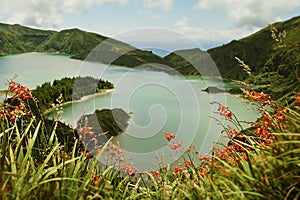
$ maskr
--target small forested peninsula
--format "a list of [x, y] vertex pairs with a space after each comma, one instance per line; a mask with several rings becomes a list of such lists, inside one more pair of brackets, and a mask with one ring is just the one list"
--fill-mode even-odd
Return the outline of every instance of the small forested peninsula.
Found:
[[78, 121], [77, 124], [77, 131], [78, 131], [80, 135], [85, 134], [88, 129], [90, 137], [84, 138], [80, 138], [86, 142], [84, 143], [88, 143], [90, 138], [91, 139], [97, 137], [98, 142], [102, 140], [102, 141], [112, 136], [116, 136], [124, 132], [128, 126], [128, 122], [130, 118], [130, 115], [120, 108], [115, 108], [111, 109], [106, 109], [98, 110], [98, 109], [92, 114], [83, 115]]
[[64, 102], [68, 102], [76, 100], [80, 100], [84, 96], [95, 94], [107, 89], [113, 89], [114, 85], [110, 82], [106, 80], [98, 79], [91, 77], [77, 77], [69, 78], [67, 77], [60, 80], [54, 80], [53, 83], [47, 82], [38, 87], [33, 91], [36, 98], [39, 99], [39, 105], [41, 110], [44, 111], [47, 109], [51, 108], [53, 104], [58, 104]]

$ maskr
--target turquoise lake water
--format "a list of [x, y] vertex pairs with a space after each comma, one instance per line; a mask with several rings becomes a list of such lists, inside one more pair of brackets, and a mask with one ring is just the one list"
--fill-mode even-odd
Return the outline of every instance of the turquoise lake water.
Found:
[[172, 152], [168, 146], [163, 134], [164, 132], [175, 133], [177, 141], [182, 141], [184, 148], [194, 143], [196, 148], [205, 154], [210, 152], [216, 141], [222, 140], [222, 135], [220, 135], [222, 128], [211, 116], [219, 117], [213, 112], [217, 110], [217, 105], [211, 105], [210, 102], [215, 101], [225, 104], [235, 113], [239, 119], [251, 121], [255, 120], [258, 115], [237, 96], [225, 93], [211, 94], [201, 91], [209, 86], [216, 86], [220, 88], [233, 83], [224, 82], [220, 79], [177, 76], [168, 75], [162, 72], [156, 72], [117, 66], [108, 66], [103, 64], [86, 62], [71, 59], [67, 56], [43, 54], [37, 53], [28, 53], [26, 54], [13, 55], [0, 58], [0, 89], [6, 89], [6, 80], [13, 77], [15, 73], [19, 75], [17, 81], [33, 89], [38, 85], [65, 77], [82, 76], [91, 76], [108, 80], [114, 83], [115, 89], [112, 93], [100, 96], [94, 96], [83, 101], [64, 106], [62, 115], [61, 116], [63, 121], [69, 124], [74, 125], [81, 115], [92, 113], [97, 109], [110, 108], [121, 108], [133, 114], [129, 122], [129, 126], [124, 134], [118, 136], [114, 139], [120, 141], [122, 148], [128, 151], [127, 157], [133, 158], [133, 162], [137, 168], [144, 169], [152, 168], [154, 161], [161, 152], [173, 160], [181, 154]]

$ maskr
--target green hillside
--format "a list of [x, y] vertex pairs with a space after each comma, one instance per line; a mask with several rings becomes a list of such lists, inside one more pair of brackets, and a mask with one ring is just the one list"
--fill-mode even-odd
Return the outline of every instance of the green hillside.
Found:
[[171, 53], [165, 57], [164, 58], [169, 64], [181, 74], [186, 75], [196, 75], [215, 76], [220, 76], [212, 66], [216, 66], [215, 65], [213, 61], [210, 57], [208, 53], [199, 49], [195, 48], [196, 49], [179, 50]]
[[[166, 62], [160, 57], [149, 51], [140, 50], [128, 44], [97, 34], [75, 29], [63, 30], [59, 32], [55, 31], [49, 31], [34, 29], [23, 26], [17, 24], [13, 25], [4, 24], [0, 24], [0, 55], [29, 52], [51, 52], [69, 54], [73, 54], [73, 58], [83, 60], [89, 55], [94, 48], [101, 44], [100, 48], [96, 49], [88, 58], [92, 61], [98, 61], [104, 63], [132, 67], [140, 66], [140, 65], [152, 63], [158, 63], [165, 64]], [[151, 64], [145, 67], [152, 70], [154, 68]]]
[[53, 31], [39, 30], [26, 27], [16, 24], [15, 25], [11, 25], [0, 23], [0, 55], [19, 53], [35, 51], [37, 46], [47, 39], [48, 37], [54, 33]]
[[36, 51], [49, 52], [57, 52], [71, 54], [80, 55], [86, 53], [87, 50], [91, 50], [90, 51], [94, 48], [101, 42], [107, 38], [103, 36], [79, 30], [80, 29], [71, 29], [69, 30], [64, 30], [60, 32], [55, 32], [44, 41], [36, 47]]
[[[266, 63], [278, 49], [275, 47], [279, 44], [271, 37], [270, 27], [265, 27], [265, 28], [247, 37], [238, 40], [234, 40], [227, 44], [222, 46], [211, 49], [207, 51], [217, 66], [223, 78], [245, 80], [248, 76], [239, 65], [235, 58], [238, 57], [251, 67], [252, 73], [257, 74], [262, 73]], [[190, 49], [186, 50], [176, 51], [166, 56], [165, 59], [171, 62], [173, 67], [179, 70], [185, 74], [193, 74], [197, 73], [193, 66], [187, 60], [191, 58], [197, 63], [201, 63], [203, 60], [203, 52], [198, 49]], [[279, 32], [286, 31], [286, 36], [284, 40], [285, 44], [294, 43], [300, 43], [300, 16], [284, 22], [273, 23], [272, 26], [276, 27]], [[293, 47], [290, 45], [285, 45], [290, 49]]]
[[[300, 62], [299, 48], [296, 44], [300, 44], [300, 16], [283, 22], [275, 23], [249, 36], [239, 40], [235, 40], [227, 44], [207, 51], [218, 68], [223, 78], [228, 79], [242, 80], [257, 85], [262, 85], [261, 89], [266, 92], [270, 93], [275, 99], [281, 99], [285, 96], [292, 96], [294, 91], [298, 91], [300, 87], [298, 74], [300, 74], [298, 67]], [[190, 75], [198, 74], [194, 66], [199, 69], [203, 68], [207, 68], [206, 64], [208, 59], [202, 51], [198, 49], [190, 49], [177, 51], [167, 55], [164, 59], [172, 63], [172, 67], [176, 69], [183, 74]], [[238, 62], [235, 57], [239, 58], [251, 68], [251, 76], [245, 72]], [[276, 41], [272, 35], [271, 28], [279, 41]], [[200, 74], [209, 74], [206, 70]], [[197, 65], [192, 65], [191, 60]]]
[[[208, 50], [208, 52], [211, 56], [220, 70], [224, 78], [244, 79], [247, 77], [246, 73], [242, 71], [234, 57], [236, 56], [243, 60], [247, 64], [251, 67], [253, 73], [258, 74], [262, 72], [263, 67], [272, 54], [276, 52], [276, 47], [278, 44], [271, 36], [271, 32], [269, 27], [265, 27], [265, 28], [249, 36], [239, 40], [235, 40], [228, 44], [223, 46]], [[296, 17], [284, 22], [280, 22], [272, 24], [279, 32], [286, 31], [286, 36], [284, 40], [285, 44], [288, 44], [289, 42], [296, 43], [300, 43], [300, 17]], [[292, 48], [290, 45], [288, 48]]]

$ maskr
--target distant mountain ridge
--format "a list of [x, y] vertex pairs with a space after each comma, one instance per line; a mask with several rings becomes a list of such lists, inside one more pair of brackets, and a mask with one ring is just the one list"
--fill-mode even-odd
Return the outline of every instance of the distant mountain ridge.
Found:
[[[300, 16], [284, 21], [275, 23], [249, 36], [239, 40], [235, 40], [225, 45], [210, 49], [207, 52], [217, 66], [221, 76], [226, 79], [243, 80], [250, 84], [261, 85], [260, 90], [272, 95], [272, 98], [280, 100], [287, 99], [286, 97], [290, 97], [292, 103], [294, 100], [293, 98], [294, 92], [300, 92]], [[177, 50], [163, 58], [185, 75], [194, 75], [198, 73], [197, 64], [203, 66], [208, 59], [200, 49]], [[243, 69], [235, 57], [240, 59], [251, 68], [251, 76]], [[273, 31], [273, 34], [279, 36], [280, 34], [282, 38], [277, 38], [278, 42], [271, 37], [271, 33], [270, 27]], [[187, 60], [192, 60], [196, 65], [196, 69], [194, 64]]]
[[[204, 51], [196, 49], [179, 50], [171, 53], [165, 57], [161, 57], [149, 51], [141, 50], [123, 42], [94, 33], [87, 32], [77, 29], [61, 30], [63, 31], [41, 30], [35, 29], [18, 25], [11, 25], [0, 23], [0, 55], [37, 51], [38, 52], [54, 52], [72, 54], [74, 58], [83, 60], [86, 59], [111, 64], [130, 67], [136, 67], [143, 66], [143, 69], [148, 69], [166, 72], [170, 74], [175, 73], [185, 75], [207, 75], [220, 76], [226, 79], [245, 80], [250, 83], [261, 85], [265, 85], [264, 91], [269, 92], [277, 99], [281, 98], [286, 93], [291, 94], [300, 87], [298, 78], [300, 61], [300, 48], [292, 44], [300, 44], [300, 15], [287, 21], [274, 23], [271, 26], [276, 28], [278, 34], [285, 31], [287, 35], [282, 42], [276, 42], [271, 36], [270, 28], [266, 27], [251, 35], [238, 40], [234, 40], [227, 44]], [[251, 69], [251, 78], [243, 69], [234, 57], [237, 57], [244, 61]], [[218, 73], [212, 66], [217, 66]], [[165, 65], [170, 67], [163, 67]]]
[[[12, 25], [0, 23], [0, 55], [30, 52], [52, 52], [57, 53], [74, 54], [73, 58], [84, 60], [100, 43], [104, 43], [101, 50], [101, 54], [93, 56], [89, 56], [89, 59], [97, 59], [96, 61], [112, 64], [130, 67], [134, 67], [147, 64], [149, 69], [153, 67], [150, 63], [156, 63], [167, 64], [161, 57], [156, 55], [151, 52], [138, 49], [128, 44], [101, 35], [80, 30], [78, 28], [59, 31], [41, 30], [27, 27], [16, 24]], [[97, 53], [96, 49], [94, 53]], [[114, 59], [107, 59], [112, 58]]]
[[[244, 80], [248, 77], [247, 73], [241, 68], [235, 58], [238, 57], [251, 67], [253, 73], [258, 74], [262, 72], [262, 68], [270, 58], [271, 53], [276, 52], [275, 48], [277, 44], [273, 38], [272, 40], [270, 28], [266, 27], [247, 37], [238, 40], [234, 40], [227, 44], [207, 50], [207, 51], [217, 66], [223, 78], [231, 79]], [[181, 68], [188, 68], [184, 74], [190, 74], [192, 75], [197, 73], [195, 68], [188, 62], [177, 54], [185, 54], [189, 57], [192, 57], [199, 62], [201, 62], [203, 53], [198, 49], [190, 49], [184, 50], [175, 51], [164, 58], [174, 64], [174, 67]], [[271, 25], [275, 27], [280, 31], [286, 31], [287, 34], [284, 40], [286, 44], [291, 43], [300, 43], [300, 15], [284, 22], [278, 22]], [[287, 48], [293, 48], [290, 44]], [[175, 67], [174, 61], [176, 61], [176, 65]]]

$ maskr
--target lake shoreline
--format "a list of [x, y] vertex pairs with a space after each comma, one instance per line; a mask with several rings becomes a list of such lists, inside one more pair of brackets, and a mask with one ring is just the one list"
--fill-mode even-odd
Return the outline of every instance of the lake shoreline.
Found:
[[[59, 107], [61, 107], [74, 103], [78, 103], [83, 102], [97, 96], [100, 96], [112, 93], [115, 89], [103, 89], [98, 92], [90, 95], [83, 96], [81, 99], [72, 101], [63, 102]], [[56, 109], [58, 107], [51, 107], [53, 108], [46, 109], [43, 113], [43, 115], [46, 115], [50, 113]]]

